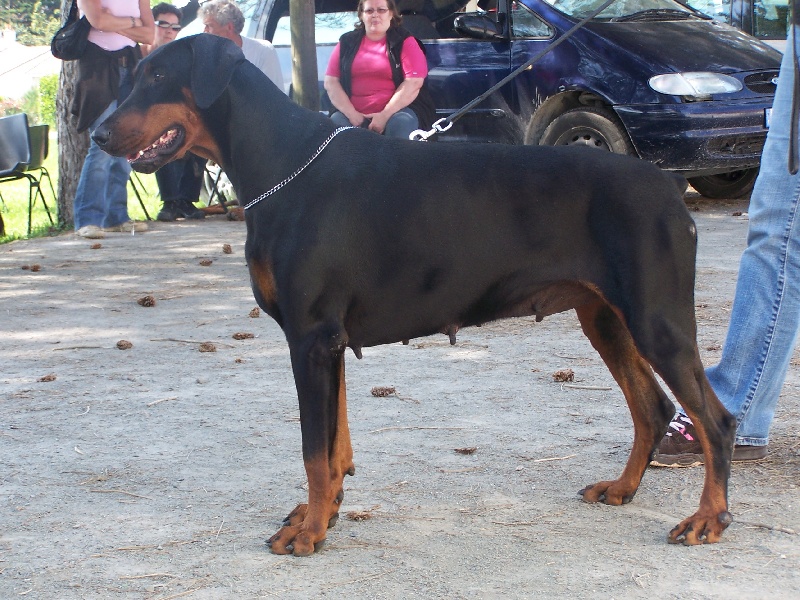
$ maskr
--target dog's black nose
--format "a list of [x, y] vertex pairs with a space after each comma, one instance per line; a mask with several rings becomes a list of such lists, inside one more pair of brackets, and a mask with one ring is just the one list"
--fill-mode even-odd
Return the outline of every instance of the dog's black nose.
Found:
[[109, 129], [102, 123], [91, 135], [92, 140], [100, 147], [103, 148], [110, 142], [111, 137], [111, 133]]

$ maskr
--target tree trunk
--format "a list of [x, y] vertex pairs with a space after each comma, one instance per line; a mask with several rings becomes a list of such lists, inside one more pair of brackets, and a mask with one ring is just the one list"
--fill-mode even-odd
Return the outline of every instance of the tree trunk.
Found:
[[[64, 61], [62, 65], [56, 102], [57, 131], [58, 135], [58, 225], [63, 228], [71, 227], [73, 220], [73, 202], [81, 171], [89, 146], [89, 140], [88, 131], [81, 134], [76, 131], [75, 119], [70, 112], [71, 103], [75, 93], [75, 87], [77, 80], [77, 61]], [[62, 0], [62, 15], [69, 15], [71, 0], [66, 0], [65, 4]]]
[[292, 75], [293, 99], [300, 105], [315, 111], [320, 109], [320, 97], [318, 84], [315, 36], [315, 0], [290, 0], [290, 22], [293, 71]]

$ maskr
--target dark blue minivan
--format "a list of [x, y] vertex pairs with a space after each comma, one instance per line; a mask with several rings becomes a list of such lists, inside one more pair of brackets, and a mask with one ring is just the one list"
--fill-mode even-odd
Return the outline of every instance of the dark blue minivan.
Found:
[[[665, 169], [683, 173], [700, 193], [712, 197], [737, 197], [749, 193], [755, 179], [768, 126], [781, 54], [753, 37], [672, 0], [617, 0], [569, 39], [467, 113], [446, 132], [437, 135], [438, 141], [458, 140], [542, 145], [585, 144], [619, 153], [636, 155]], [[441, 118], [472, 101], [603, 4], [603, 0], [481, 0], [484, 10], [463, 0], [398, 0], [404, 26], [425, 42], [429, 67], [429, 86]], [[356, 23], [355, 0], [317, 0], [316, 40], [320, 81], [337, 38]], [[288, 86], [292, 74], [288, 32], [289, 0], [260, 0], [251, 19], [249, 35], [272, 40], [279, 52]]]

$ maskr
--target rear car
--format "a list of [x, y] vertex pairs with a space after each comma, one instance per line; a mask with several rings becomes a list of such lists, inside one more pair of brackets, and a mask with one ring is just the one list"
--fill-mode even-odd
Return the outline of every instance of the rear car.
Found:
[[[748, 194], [756, 177], [778, 75], [780, 53], [747, 34], [672, 0], [617, 0], [567, 40], [460, 118], [449, 130], [436, 136], [440, 142], [464, 141], [543, 145], [583, 144], [619, 153], [631, 154], [686, 176], [698, 191], [710, 197], [735, 197]], [[460, 0], [398, 0], [405, 26], [424, 42], [429, 66], [429, 86], [440, 117], [448, 116], [484, 92], [543, 49], [602, 4], [603, 0], [482, 0], [483, 9]], [[352, 28], [357, 19], [354, 0], [317, 0], [317, 47], [320, 82], [337, 37]], [[285, 75], [291, 75], [291, 60], [287, 37], [289, 0], [260, 0], [252, 19], [250, 35], [273, 40], [282, 59]]]

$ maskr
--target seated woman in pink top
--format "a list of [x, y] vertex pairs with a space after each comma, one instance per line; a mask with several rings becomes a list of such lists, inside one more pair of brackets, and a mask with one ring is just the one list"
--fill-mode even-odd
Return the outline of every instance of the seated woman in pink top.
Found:
[[327, 69], [324, 84], [331, 102], [336, 109], [330, 118], [338, 125], [364, 127], [386, 136], [407, 138], [414, 129], [430, 127], [435, 115], [435, 108], [426, 86], [427, 62], [422, 44], [400, 25], [401, 19], [393, 0], [360, 0], [358, 7], [359, 20], [354, 31], [344, 34], [332, 53]]

